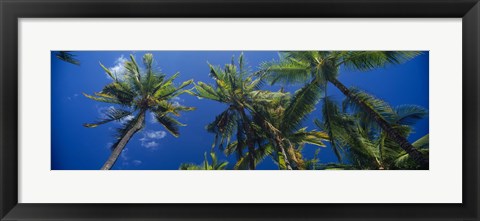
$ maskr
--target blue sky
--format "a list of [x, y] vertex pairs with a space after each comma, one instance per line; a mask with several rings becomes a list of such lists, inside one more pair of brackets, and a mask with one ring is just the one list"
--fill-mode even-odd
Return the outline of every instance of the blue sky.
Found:
[[[94, 128], [84, 128], [82, 124], [97, 121], [102, 115], [102, 111], [115, 106], [94, 101], [84, 97], [82, 93], [92, 94], [99, 91], [111, 81], [100, 66], [99, 62], [113, 70], [121, 71], [122, 63], [132, 54], [139, 60], [146, 53], [152, 53], [159, 68], [168, 76], [180, 71], [177, 83], [191, 79], [211, 83], [207, 62], [213, 65], [223, 65], [230, 62], [232, 56], [238, 57], [241, 51], [72, 51], [81, 62], [80, 67], [61, 61], [51, 54], [52, 106], [52, 128], [51, 169], [56, 170], [97, 170], [103, 165], [111, 152], [110, 147], [114, 140], [115, 128], [120, 126], [120, 122], [113, 122]], [[184, 94], [175, 101], [184, 105], [196, 107], [195, 111], [185, 112], [177, 119], [188, 125], [180, 129], [181, 135], [177, 138], [173, 137], [158, 123], [151, 116], [147, 116], [145, 128], [133, 137], [112, 169], [135, 170], [176, 170], [181, 163], [202, 163], [204, 152], [209, 152], [215, 135], [206, 132], [205, 127], [224, 109], [225, 105], [205, 99], [200, 100], [193, 96]], [[385, 68], [367, 72], [360, 72], [342, 69], [339, 80], [349, 87], [353, 86], [358, 87], [386, 101], [393, 106], [405, 104], [416, 104], [428, 109], [428, 96], [429, 54], [426, 52], [402, 65], [391, 65]], [[278, 51], [243, 51], [245, 58], [252, 71], [257, 70], [260, 63], [264, 61], [278, 60]], [[428, 133], [428, 117], [418, 122], [414, 127], [414, 132], [408, 139], [412, 142]], [[338, 162], [329, 147], [321, 148], [319, 157], [321, 163]], [[312, 121], [316, 118], [321, 118], [321, 104], [316, 109], [304, 123], [309, 129], [315, 129]], [[278, 169], [272, 160], [268, 158], [258, 165], [257, 169]], [[339, 102], [344, 96], [335, 88], [330, 86], [327, 93]], [[317, 147], [307, 145], [304, 149], [304, 156], [311, 159]], [[216, 152], [219, 159], [230, 160], [229, 167], [234, 165], [234, 157], [226, 157], [222, 152]], [[292, 91], [299, 87], [288, 87], [287, 90]], [[264, 89], [271, 88], [267, 85]]]

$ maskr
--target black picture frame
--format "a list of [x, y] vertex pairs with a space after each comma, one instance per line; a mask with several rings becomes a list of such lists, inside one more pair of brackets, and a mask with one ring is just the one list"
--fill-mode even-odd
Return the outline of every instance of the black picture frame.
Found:
[[[479, 220], [479, 141], [478, 137], [479, 117], [479, 74], [480, 6], [477, 0], [288, 0], [144, 0], [140, 1], [130, 0], [107, 1], [79, 0], [0, 0], [1, 31], [0, 118], [0, 220], [202, 220], [470, 220]], [[463, 70], [462, 82], [463, 106], [463, 204], [457, 204], [18, 204], [18, 155], [17, 150], [18, 140], [18, 22], [18, 18], [75, 18], [77, 17], [99, 18], [170, 17], [211, 17], [215, 18], [236, 17], [285, 18], [304, 17], [360, 17], [383, 18], [392, 17], [423, 18], [427, 17], [436, 18], [453, 17], [462, 18]]]

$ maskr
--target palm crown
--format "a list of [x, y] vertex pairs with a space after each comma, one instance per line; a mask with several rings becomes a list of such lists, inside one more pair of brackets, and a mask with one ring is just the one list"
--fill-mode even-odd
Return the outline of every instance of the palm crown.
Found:
[[216, 138], [214, 144], [218, 142], [221, 147], [225, 144], [228, 144], [231, 138], [235, 134], [237, 142], [235, 146], [239, 157], [243, 157], [243, 147], [248, 146], [249, 166], [250, 169], [254, 169], [256, 164], [255, 155], [255, 150], [259, 140], [259, 135], [255, 131], [251, 116], [247, 113], [249, 109], [253, 109], [252, 105], [254, 101], [254, 96], [252, 96], [262, 83], [260, 79], [254, 80], [251, 75], [249, 76], [244, 64], [243, 56], [239, 57], [239, 67], [236, 66], [233, 58], [231, 64], [226, 64], [223, 69], [209, 64], [210, 70], [210, 76], [216, 83], [212, 86], [199, 81], [195, 86], [196, 91], [193, 93], [195, 96], [212, 100], [227, 104], [228, 108], [216, 117], [214, 121], [207, 126], [208, 131], [216, 134]]

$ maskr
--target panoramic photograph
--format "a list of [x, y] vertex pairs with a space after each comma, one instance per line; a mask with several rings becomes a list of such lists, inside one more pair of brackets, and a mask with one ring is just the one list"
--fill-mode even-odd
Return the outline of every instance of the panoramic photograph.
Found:
[[51, 51], [51, 170], [429, 170], [429, 51]]

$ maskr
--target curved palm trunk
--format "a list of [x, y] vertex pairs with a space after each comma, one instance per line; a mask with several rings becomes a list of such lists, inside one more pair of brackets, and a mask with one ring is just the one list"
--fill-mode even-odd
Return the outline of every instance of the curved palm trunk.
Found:
[[112, 152], [110, 156], [101, 169], [102, 170], [110, 170], [111, 168], [115, 163], [126, 145], [132, 136], [137, 132], [143, 128], [143, 123], [145, 116], [145, 111], [141, 111], [135, 123], [132, 128], [128, 130], [126, 134], [121, 138]]
[[401, 148], [407, 152], [418, 164], [420, 164], [421, 168], [428, 169], [429, 165], [428, 159], [423, 156], [419, 151], [408, 142], [408, 140], [399, 133], [387, 122], [384, 119], [368, 106], [364, 103], [358, 100], [353, 97], [350, 90], [344, 85], [336, 79], [329, 79], [329, 81], [339, 89], [343, 94], [356, 102], [364, 111], [368, 112], [382, 129], [386, 132], [387, 136], [394, 140], [395, 142], [399, 144]]

